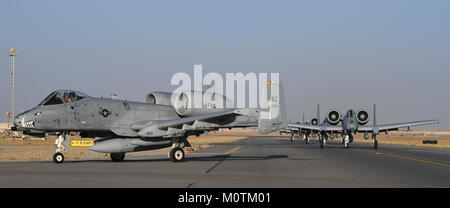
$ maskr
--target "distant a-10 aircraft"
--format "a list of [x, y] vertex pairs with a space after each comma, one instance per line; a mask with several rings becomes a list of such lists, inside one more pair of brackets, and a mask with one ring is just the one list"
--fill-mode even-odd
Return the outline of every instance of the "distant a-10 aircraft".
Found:
[[337, 110], [329, 110], [323, 122], [319, 124], [320, 118], [320, 106], [317, 107], [317, 118], [311, 120], [311, 123], [289, 123], [284, 132], [288, 131], [292, 134], [291, 141], [294, 135], [294, 134], [303, 135], [306, 143], [308, 144], [309, 136], [317, 134], [319, 137], [320, 148], [323, 148], [327, 141], [328, 137], [333, 138], [341, 135], [343, 144], [345, 148], [349, 148], [349, 144], [353, 142], [353, 134], [360, 133], [364, 133], [364, 138], [368, 140], [370, 132], [372, 135], [372, 147], [377, 150], [378, 146], [378, 142], [376, 139], [377, 134], [384, 131], [386, 134], [390, 131], [395, 131], [401, 128], [408, 128], [415, 126], [439, 123], [439, 120], [428, 120], [399, 123], [376, 125], [376, 106], [374, 103], [373, 110], [373, 125], [366, 125], [369, 121], [369, 113], [363, 109], [356, 112], [352, 109], [348, 110], [345, 115], [341, 115]]

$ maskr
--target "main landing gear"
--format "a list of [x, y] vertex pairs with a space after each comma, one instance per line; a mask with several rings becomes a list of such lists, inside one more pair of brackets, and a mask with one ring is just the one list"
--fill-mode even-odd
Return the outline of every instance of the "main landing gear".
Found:
[[170, 150], [169, 155], [170, 159], [174, 162], [179, 162], [183, 160], [185, 155], [185, 153], [183, 149], [184, 148], [176, 147], [175, 147]]
[[308, 143], [308, 134], [304, 134], [299, 131], [298, 134], [291, 133], [290, 142], [293, 142], [296, 137], [298, 138], [303, 137], [303, 142], [304, 140], [307, 145]]
[[123, 161], [125, 157], [125, 153], [110, 153], [110, 157], [113, 162], [121, 162]]
[[372, 145], [373, 149], [377, 149], [378, 147], [378, 141], [376, 139], [376, 134], [372, 134]]
[[56, 152], [53, 156], [53, 161], [57, 164], [64, 162], [64, 154], [62, 153], [67, 153], [70, 141], [70, 138], [69, 133], [61, 133], [55, 141], [56, 148]]
[[172, 139], [172, 148], [169, 153], [169, 155], [168, 155], [172, 162], [179, 162], [184, 160], [185, 154], [184, 150], [182, 149], [185, 147], [191, 147], [191, 145], [186, 141], [187, 137], [178, 137]]

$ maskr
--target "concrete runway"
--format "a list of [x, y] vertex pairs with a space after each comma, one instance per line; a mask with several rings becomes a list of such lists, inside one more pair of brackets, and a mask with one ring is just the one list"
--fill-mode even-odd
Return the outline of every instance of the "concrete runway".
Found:
[[337, 140], [329, 142], [325, 149], [320, 149], [317, 141], [313, 141], [309, 144], [305, 144], [298, 139], [291, 143], [289, 137], [249, 137], [249, 138], [226, 144], [216, 144], [213, 148], [204, 149], [195, 153], [188, 153], [184, 162], [176, 163], [170, 162], [166, 155], [159, 155], [140, 157], [126, 157], [124, 162], [115, 163], [105, 159], [98, 160], [72, 161], [67, 161], [62, 164], [55, 164], [51, 161], [33, 162], [0, 162], [0, 187], [182, 187], [257, 187], [439, 187], [450, 187], [450, 150], [407, 146], [379, 144], [379, 149], [375, 150], [371, 149], [369, 143], [352, 143], [350, 149], [345, 149]]

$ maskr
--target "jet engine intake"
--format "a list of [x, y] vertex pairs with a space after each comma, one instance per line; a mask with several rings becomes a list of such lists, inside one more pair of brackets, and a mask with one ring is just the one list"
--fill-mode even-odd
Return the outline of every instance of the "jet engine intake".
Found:
[[148, 103], [157, 104], [167, 105], [171, 105], [171, 101], [172, 93], [167, 92], [163, 92], [155, 91], [156, 92], [151, 92], [148, 94], [147, 95], [144, 101], [144, 102]]
[[369, 119], [369, 113], [367, 111], [363, 110], [359, 110], [357, 113], [357, 118], [359, 125], [364, 125], [368, 123]]
[[341, 118], [339, 111], [335, 110], [330, 110], [327, 114], [326, 121], [327, 119], [327, 123], [334, 125], [338, 124]]

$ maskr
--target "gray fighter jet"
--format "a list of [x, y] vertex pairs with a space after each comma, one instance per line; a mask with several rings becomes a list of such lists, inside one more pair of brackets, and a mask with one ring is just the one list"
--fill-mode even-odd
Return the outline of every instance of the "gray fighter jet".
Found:
[[353, 142], [353, 134], [360, 133], [364, 133], [364, 138], [368, 140], [370, 132], [372, 135], [372, 146], [374, 149], [378, 148], [378, 142], [375, 136], [381, 132], [388, 134], [389, 131], [396, 131], [402, 128], [407, 128], [409, 129], [414, 126], [425, 125], [439, 123], [439, 120], [433, 120], [417, 121], [400, 123], [377, 125], [376, 122], [376, 104], [373, 108], [373, 125], [366, 125], [369, 120], [369, 113], [363, 109], [356, 112], [352, 109], [348, 110], [346, 114], [342, 115], [336, 110], [329, 110], [324, 120], [321, 124], [317, 125], [317, 121], [320, 121], [320, 109], [318, 104], [317, 116], [317, 120], [311, 121], [312, 124], [300, 123], [289, 123], [288, 128], [292, 129], [300, 135], [303, 134], [306, 142], [307, 143], [309, 135], [317, 134], [319, 137], [320, 148], [323, 148], [329, 137], [332, 139], [341, 135], [342, 137], [342, 142], [345, 148], [349, 148], [349, 144]]
[[[290, 134], [291, 136], [291, 142], [293, 142], [294, 138], [297, 137], [299, 138], [303, 136], [303, 140], [304, 140], [306, 144], [308, 144], [309, 138], [310, 135], [315, 136], [315, 132], [308, 129], [304, 129], [293, 127], [286, 126], [286, 127], [279, 130], [281, 136], [283, 133]], [[317, 125], [318, 121], [317, 118], [313, 118], [309, 123], [309, 121], [305, 121], [305, 116], [303, 113], [303, 117], [302, 122], [296, 122], [295, 124], [307, 124]], [[290, 120], [289, 123], [291, 123]]]
[[[189, 105], [189, 97], [184, 92], [174, 96], [176, 101], [172, 102], [172, 93], [162, 92], [155, 92], [148, 94], [144, 102], [134, 102], [123, 100], [91, 97], [83, 93], [70, 90], [60, 90], [53, 92], [35, 107], [16, 116], [12, 130], [22, 131], [26, 134], [45, 137], [45, 133], [55, 133], [59, 135], [55, 142], [56, 146], [56, 152], [53, 157], [54, 163], [62, 163], [69, 145], [71, 132], [79, 132], [81, 137], [90, 138], [100, 137], [88, 149], [96, 152], [109, 153], [112, 161], [122, 161], [125, 157], [125, 153], [132, 152], [158, 149], [172, 147], [169, 153], [169, 158], [175, 162], [183, 160], [185, 155], [183, 148], [190, 145], [186, 140], [189, 135], [198, 135], [208, 131], [213, 131], [222, 128], [228, 128], [257, 126], [261, 133], [267, 133], [278, 130], [286, 125], [284, 109], [284, 96], [280, 84], [278, 95], [274, 94], [271, 98], [267, 109], [250, 109], [218, 108], [212, 103], [204, 103], [202, 108], [194, 108]], [[262, 116], [263, 114], [276, 115], [278, 116]], [[228, 103], [227, 97], [220, 96]], [[219, 99], [219, 95], [214, 96]]]
[[[303, 137], [303, 141], [308, 145], [310, 137], [315, 138], [319, 132], [314, 130], [306, 128], [299, 128], [295, 126], [298, 125], [312, 125], [316, 126], [319, 124], [320, 116], [320, 107], [321, 106], [317, 105], [317, 117], [313, 118], [309, 121], [305, 121], [305, 117], [303, 113], [303, 117], [302, 122], [297, 122], [293, 123], [289, 122], [290, 125], [282, 129], [280, 129], [280, 134], [284, 133], [288, 133], [291, 135], [290, 140], [292, 143], [296, 137], [300, 138]], [[320, 124], [324, 126], [324, 123]]]

